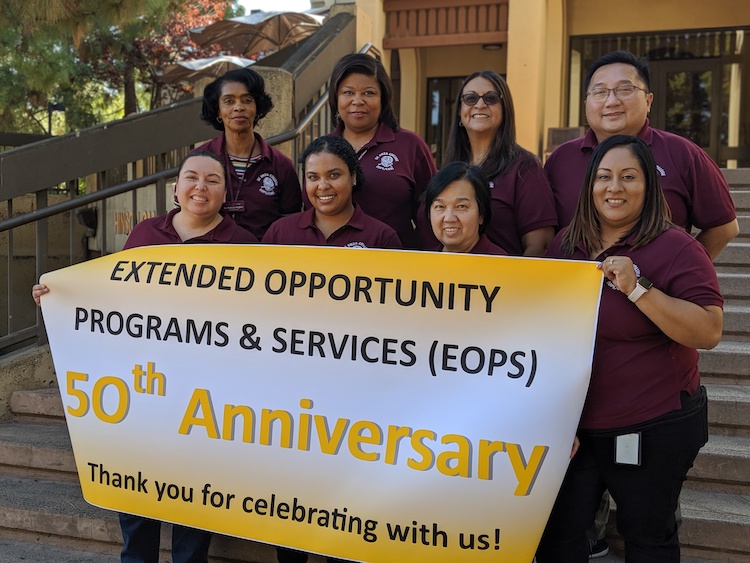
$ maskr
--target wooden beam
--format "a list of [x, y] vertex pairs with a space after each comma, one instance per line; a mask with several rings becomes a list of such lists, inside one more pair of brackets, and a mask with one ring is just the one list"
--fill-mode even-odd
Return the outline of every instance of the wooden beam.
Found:
[[382, 46], [386, 49], [393, 49], [450, 46], [469, 45], [502, 44], [507, 43], [508, 35], [506, 31], [500, 32], [475, 33], [467, 34], [454, 34], [402, 37], [392, 37], [384, 38]]

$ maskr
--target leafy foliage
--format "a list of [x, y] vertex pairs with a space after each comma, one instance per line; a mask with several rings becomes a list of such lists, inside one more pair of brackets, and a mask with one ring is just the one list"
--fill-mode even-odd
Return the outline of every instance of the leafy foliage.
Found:
[[[158, 74], [165, 65], [180, 61], [217, 55], [216, 46], [202, 49], [190, 40], [187, 30], [244, 13], [233, 0], [0, 0], [0, 130], [35, 133], [47, 132], [48, 104], [62, 102], [66, 108], [64, 121], [69, 131], [112, 120], [143, 109], [149, 109], [189, 94], [189, 88], [165, 86], [158, 81]], [[59, 133], [63, 118], [55, 112], [53, 130]]]

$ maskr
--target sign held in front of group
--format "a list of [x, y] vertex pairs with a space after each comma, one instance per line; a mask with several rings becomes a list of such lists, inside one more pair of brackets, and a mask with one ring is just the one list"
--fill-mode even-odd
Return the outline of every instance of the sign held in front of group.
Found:
[[602, 275], [593, 263], [469, 255], [315, 247], [193, 245], [135, 248], [44, 275], [42, 280], [50, 289], [42, 305], [84, 497], [93, 505], [346, 559], [376, 562], [531, 561], [566, 468], [589, 377]]

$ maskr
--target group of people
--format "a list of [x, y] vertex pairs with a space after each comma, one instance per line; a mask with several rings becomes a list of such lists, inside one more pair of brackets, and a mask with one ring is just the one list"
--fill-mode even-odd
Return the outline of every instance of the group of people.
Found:
[[[678, 136], [650, 128], [648, 117], [652, 99], [647, 64], [630, 53], [618, 51], [596, 60], [586, 76], [585, 112], [590, 129], [586, 136], [559, 146], [543, 167], [537, 158], [517, 144], [513, 103], [507, 83], [496, 73], [486, 69], [465, 78], [457, 98], [445, 161], [439, 171], [427, 145], [417, 134], [400, 128], [393, 109], [393, 88], [382, 63], [365, 54], [345, 55], [333, 69], [329, 96], [334, 132], [312, 142], [303, 153], [303, 190], [291, 160], [265, 142], [254, 127], [273, 107], [262, 77], [251, 69], [230, 71], [206, 87], [201, 117], [222, 133], [183, 159], [175, 187], [176, 208], [163, 217], [144, 220], [133, 228], [125, 247], [178, 243], [262, 243], [420, 250], [599, 261], [604, 280], [590, 385], [568, 471], [537, 552], [537, 563], [589, 561], [592, 523], [607, 489], [617, 503], [617, 520], [629, 563], [680, 561], [676, 514], [682, 481], [707, 437], [706, 396], [699, 379], [696, 349], [716, 346], [722, 331], [722, 299], [712, 261], [738, 232], [733, 203], [720, 170], [701, 149]], [[157, 562], [159, 522], [122, 514], [123, 562]], [[175, 525], [172, 554], [176, 563], [206, 561], [211, 534]], [[278, 548], [279, 563], [307, 561], [306, 553]], [[31, 292], [37, 304], [49, 288], [37, 284]]]

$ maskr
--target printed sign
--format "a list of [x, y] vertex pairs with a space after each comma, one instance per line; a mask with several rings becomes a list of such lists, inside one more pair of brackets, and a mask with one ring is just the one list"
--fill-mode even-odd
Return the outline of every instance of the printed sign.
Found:
[[351, 560], [377, 562], [530, 562], [566, 469], [589, 379], [602, 276], [594, 263], [506, 257], [337, 248], [248, 245], [187, 245], [136, 248], [46, 274], [42, 280], [50, 289], [42, 305], [84, 497], [97, 506]]

